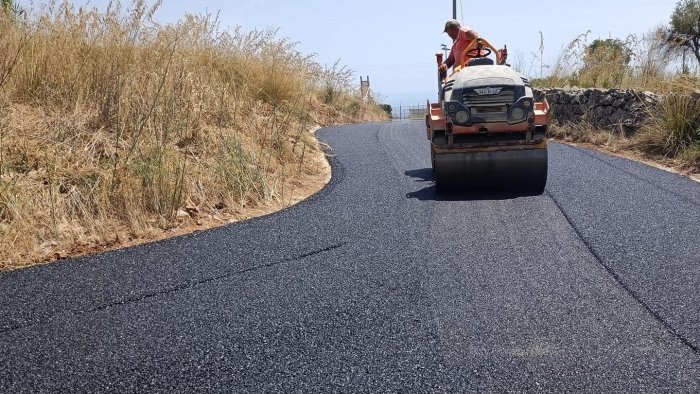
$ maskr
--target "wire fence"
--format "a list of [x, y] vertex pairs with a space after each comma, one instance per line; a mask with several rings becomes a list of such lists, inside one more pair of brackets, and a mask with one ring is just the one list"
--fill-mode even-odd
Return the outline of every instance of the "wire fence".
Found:
[[424, 120], [427, 112], [427, 108], [426, 105], [405, 106], [401, 105], [392, 109], [392, 120]]

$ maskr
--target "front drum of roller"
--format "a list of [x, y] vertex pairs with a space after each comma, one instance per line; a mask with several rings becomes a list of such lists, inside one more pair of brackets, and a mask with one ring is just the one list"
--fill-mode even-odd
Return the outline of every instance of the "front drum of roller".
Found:
[[541, 194], [544, 190], [547, 180], [548, 162], [547, 149], [538, 148], [536, 149], [526, 149], [461, 153], [440, 153], [435, 155], [434, 162], [434, 167], [436, 187], [438, 191], [459, 190], [482, 190], [529, 191]]

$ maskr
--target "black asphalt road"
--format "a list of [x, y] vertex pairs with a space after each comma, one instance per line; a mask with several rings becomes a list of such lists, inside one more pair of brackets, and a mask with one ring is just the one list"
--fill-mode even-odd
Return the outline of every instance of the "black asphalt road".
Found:
[[0, 393], [41, 392], [431, 392], [700, 392], [700, 184], [641, 164], [562, 144], [550, 145], [550, 178], [545, 195], [525, 197], [513, 195], [436, 195], [431, 177], [429, 149], [421, 123], [387, 123], [329, 128], [319, 134], [333, 149], [333, 180], [321, 193], [292, 209], [243, 223], [131, 249], [0, 275]]

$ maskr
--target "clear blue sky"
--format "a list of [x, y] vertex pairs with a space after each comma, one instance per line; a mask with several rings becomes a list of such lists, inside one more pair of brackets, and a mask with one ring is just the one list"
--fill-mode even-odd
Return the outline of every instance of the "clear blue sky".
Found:
[[[442, 32], [445, 20], [452, 16], [452, 0], [234, 0], [230, 1], [198, 0], [183, 1], [165, 0], [156, 17], [164, 22], [174, 21], [186, 13], [220, 12], [223, 27], [242, 26], [245, 30], [279, 28], [279, 34], [299, 42], [298, 48], [305, 53], [317, 53], [319, 63], [331, 65], [338, 59], [357, 73], [358, 85], [360, 75], [369, 75], [373, 91], [384, 101], [394, 105], [423, 103], [436, 94], [435, 54], [443, 43], [452, 45], [448, 36]], [[624, 39], [630, 34], [643, 34], [658, 25], [668, 23], [677, 0], [600, 0], [578, 1], [552, 0], [526, 1], [485, 1], [461, 0], [464, 10], [458, 9], [458, 18], [499, 47], [507, 44], [512, 58], [517, 50], [530, 62], [533, 52], [539, 52], [540, 41], [539, 30], [543, 32], [545, 43], [545, 63], [553, 63], [563, 46], [580, 34], [592, 30], [590, 39], [611, 37]], [[91, 0], [90, 4], [102, 8], [107, 0]], [[74, 4], [85, 4], [86, 0], [74, 0]], [[539, 65], [534, 74], [539, 75]]]

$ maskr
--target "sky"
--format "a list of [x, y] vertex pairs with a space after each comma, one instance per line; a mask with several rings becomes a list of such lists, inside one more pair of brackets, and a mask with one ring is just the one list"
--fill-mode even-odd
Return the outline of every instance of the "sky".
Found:
[[[356, 72], [358, 87], [360, 76], [369, 76], [372, 90], [379, 100], [393, 106], [423, 104], [436, 96], [437, 85], [435, 53], [440, 51], [441, 44], [451, 45], [451, 40], [443, 31], [445, 21], [452, 17], [452, 0], [238, 0], [226, 1], [204, 0], [164, 0], [155, 18], [164, 23], [176, 21], [186, 13], [219, 13], [222, 29], [240, 26], [246, 30], [277, 28], [279, 36], [298, 42], [298, 49], [305, 54], [316, 53], [318, 62], [330, 66], [337, 61]], [[558, 0], [518, 1], [509, 0], [491, 1], [458, 0], [458, 19], [478, 32], [498, 47], [507, 45], [512, 63], [518, 55], [527, 64], [533, 78], [539, 75], [539, 60], [533, 58], [533, 53], [539, 53], [541, 31], [544, 38], [544, 65], [554, 63], [562, 48], [578, 36], [590, 30], [589, 41], [598, 38], [625, 38], [630, 34], [640, 35], [659, 25], [668, 24], [677, 0], [589, 0], [585, 2]], [[76, 5], [88, 3], [98, 8], [104, 7], [108, 0], [71, 0]], [[128, 5], [130, 1], [122, 0], [122, 4]]]

